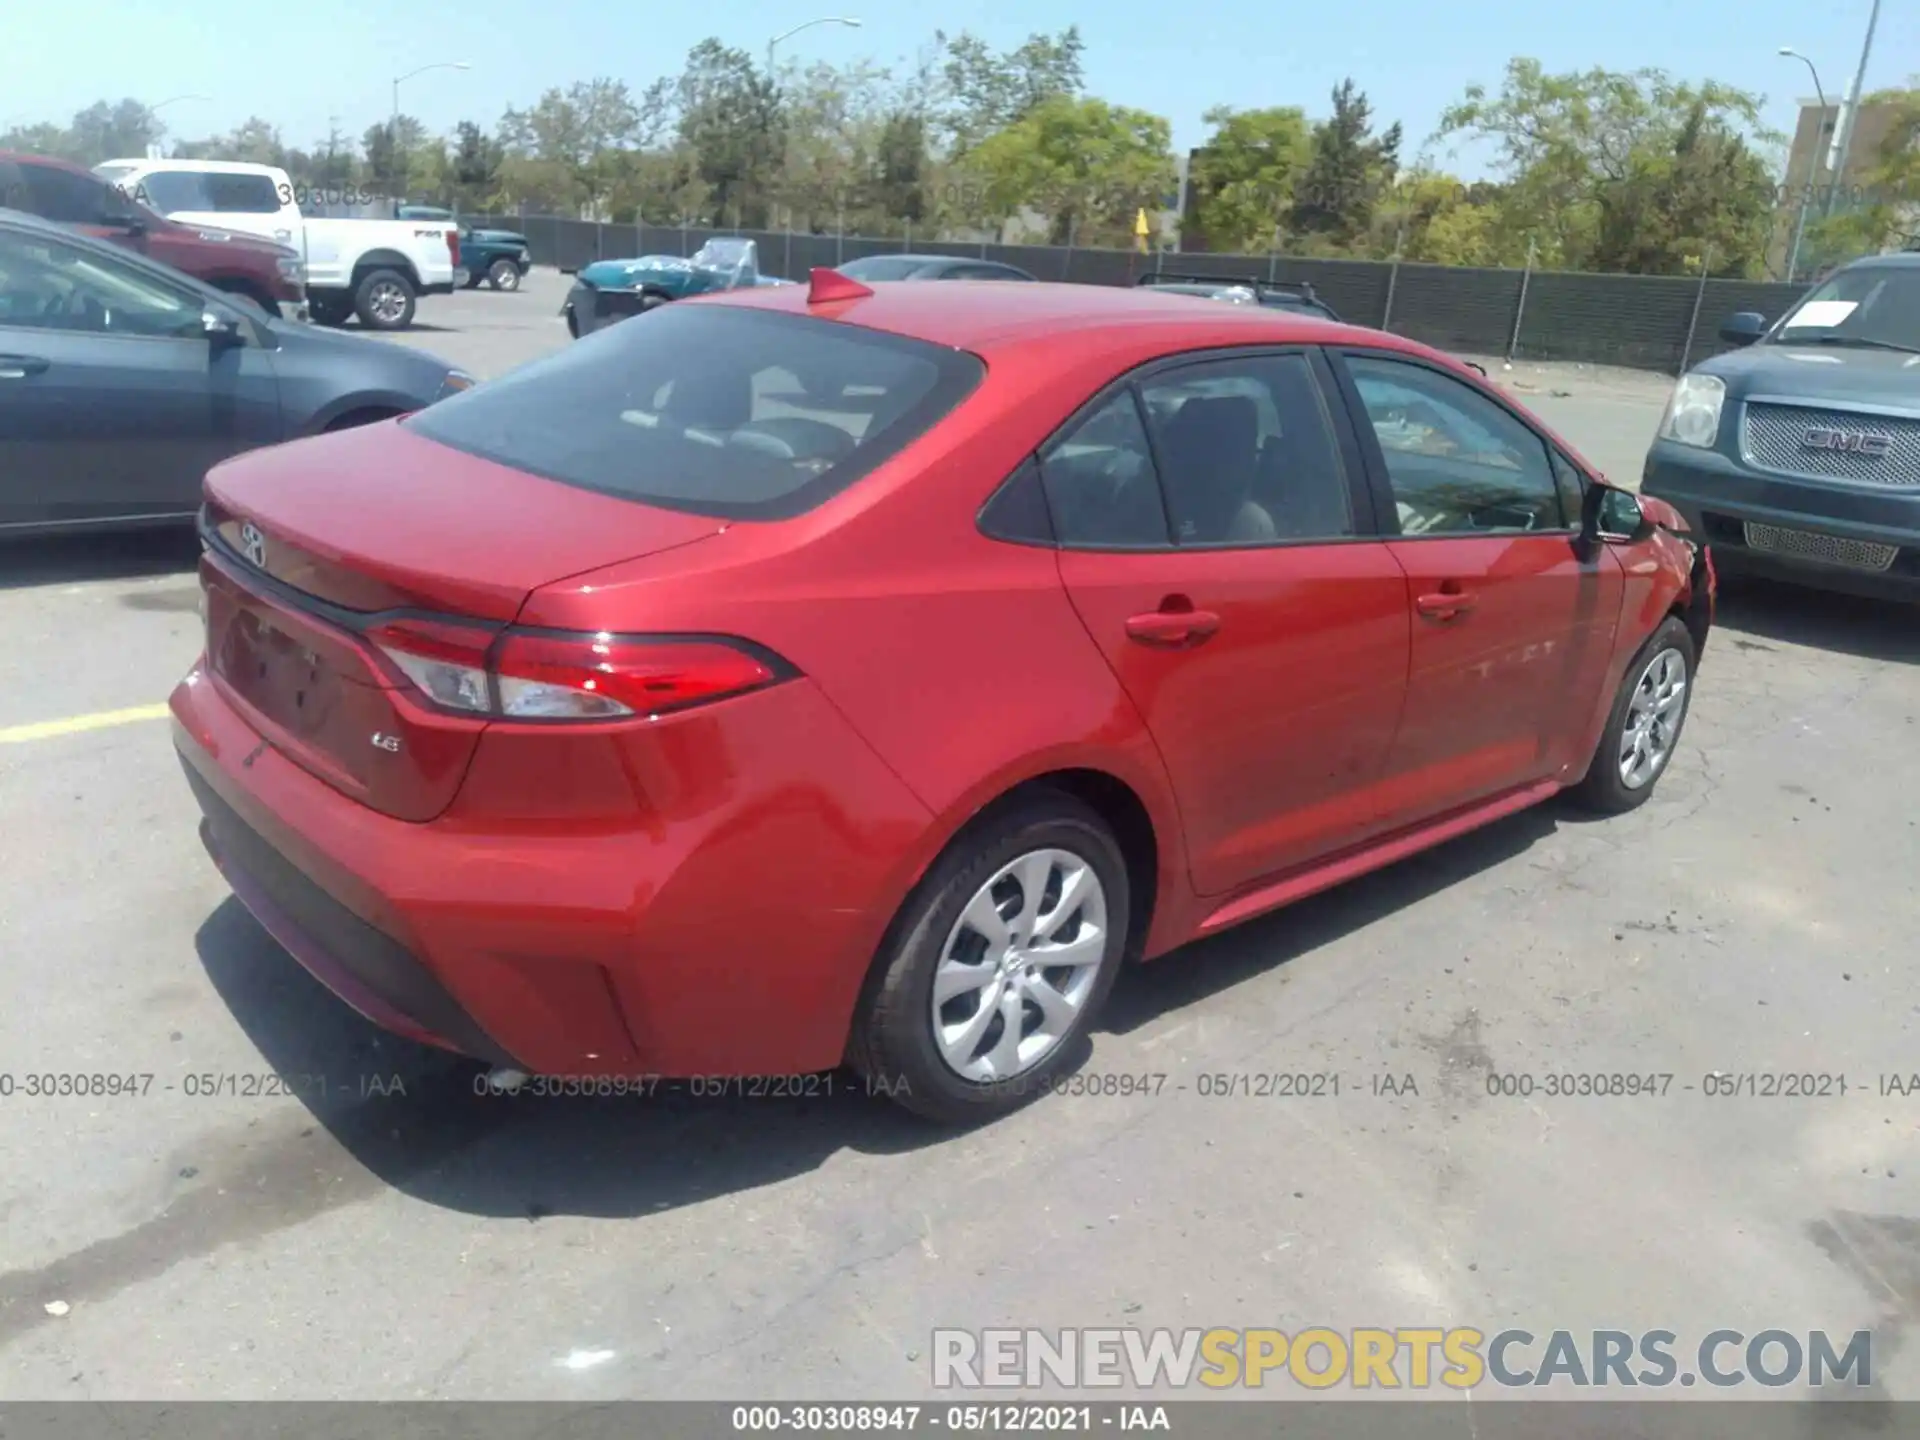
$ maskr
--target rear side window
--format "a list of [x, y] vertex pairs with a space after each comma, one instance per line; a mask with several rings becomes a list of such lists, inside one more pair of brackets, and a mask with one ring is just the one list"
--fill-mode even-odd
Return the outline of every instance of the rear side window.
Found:
[[277, 214], [282, 207], [280, 195], [273, 181], [263, 174], [233, 174], [212, 172], [204, 176], [205, 189], [212, 202], [211, 208], [219, 213]]
[[784, 519], [809, 511], [912, 442], [959, 405], [984, 376], [984, 363], [966, 352], [849, 325], [691, 301], [657, 309], [608, 328], [486, 384], [443, 401], [402, 422], [424, 438], [560, 482], [661, 507], [721, 518]]
[[23, 168], [31, 202], [28, 208], [46, 219], [65, 224], [99, 224], [106, 218], [109, 205], [108, 186], [95, 176], [47, 166], [30, 165]]

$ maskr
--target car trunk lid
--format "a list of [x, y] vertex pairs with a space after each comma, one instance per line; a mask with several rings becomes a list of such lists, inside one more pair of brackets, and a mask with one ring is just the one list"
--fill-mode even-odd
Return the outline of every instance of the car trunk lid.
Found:
[[381, 626], [403, 616], [484, 643], [515, 618], [531, 591], [574, 575], [699, 541], [723, 528], [715, 520], [638, 505], [542, 479], [428, 442], [391, 423], [261, 451], [217, 468], [207, 478], [201, 582], [206, 596], [207, 656], [215, 681], [275, 749], [334, 788], [383, 813], [411, 821], [431, 820], [452, 803], [487, 720], [432, 707], [382, 653], [377, 642]]

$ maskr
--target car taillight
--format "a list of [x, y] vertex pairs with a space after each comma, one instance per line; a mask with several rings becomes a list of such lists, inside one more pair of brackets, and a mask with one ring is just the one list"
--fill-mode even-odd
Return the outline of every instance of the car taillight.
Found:
[[434, 705], [460, 713], [529, 720], [609, 720], [666, 713], [762, 688], [782, 678], [778, 662], [728, 641], [704, 638], [629, 638], [608, 634], [508, 630], [504, 633], [463, 626], [408, 619], [381, 626], [367, 636], [409, 683]]
[[475, 714], [493, 714], [492, 692], [485, 661], [498, 632], [491, 629], [408, 619], [379, 626], [366, 636], [421, 694], [441, 708]]
[[460, 258], [461, 250], [459, 236], [457, 230], [448, 230], [445, 236], [447, 243], [450, 258], [457, 267]]

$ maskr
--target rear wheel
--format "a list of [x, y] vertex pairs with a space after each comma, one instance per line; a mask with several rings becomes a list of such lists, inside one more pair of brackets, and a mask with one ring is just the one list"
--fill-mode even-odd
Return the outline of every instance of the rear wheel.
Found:
[[371, 330], [394, 331], [406, 328], [414, 317], [417, 299], [415, 290], [407, 276], [393, 269], [377, 269], [369, 272], [359, 281], [355, 291], [353, 308], [362, 325]]
[[491, 264], [486, 273], [486, 282], [497, 291], [513, 291], [518, 289], [521, 277], [518, 267], [509, 259], [501, 258]]
[[669, 296], [655, 292], [650, 292], [642, 295], [639, 304], [639, 313], [644, 313], [669, 302]]
[[1669, 616], [1637, 652], [1626, 673], [1586, 776], [1572, 792], [1581, 803], [1603, 813], [1623, 813], [1645, 803], [1673, 756], [1689, 707], [1697, 656], [1692, 637], [1680, 619]]
[[972, 1124], [1000, 1117], [1042, 1093], [1084, 1059], [1087, 1030], [1112, 986], [1126, 945], [1130, 910], [1127, 867], [1112, 833], [1096, 812], [1070, 796], [1047, 791], [978, 822], [954, 841], [905, 903], [865, 994], [849, 1057], [875, 1089], [920, 1115], [945, 1123]]

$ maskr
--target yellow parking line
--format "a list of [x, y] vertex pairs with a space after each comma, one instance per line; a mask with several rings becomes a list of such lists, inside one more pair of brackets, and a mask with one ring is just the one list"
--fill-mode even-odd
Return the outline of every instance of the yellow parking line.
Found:
[[0, 744], [22, 743], [133, 723], [165, 718], [169, 713], [168, 704], [160, 703], [16, 726], [0, 729]]

